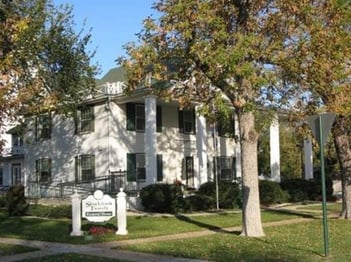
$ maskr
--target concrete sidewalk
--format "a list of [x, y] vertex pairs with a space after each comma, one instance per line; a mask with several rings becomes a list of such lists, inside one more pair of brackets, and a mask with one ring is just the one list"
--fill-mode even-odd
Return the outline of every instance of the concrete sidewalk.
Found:
[[[146, 238], [126, 240], [81, 245], [58, 243], [30, 240], [7, 238], [0, 238], [0, 243], [15, 245], [21, 245], [40, 249], [39, 251], [35, 251], [7, 256], [0, 256], [0, 260], [3, 262], [21, 261], [28, 258], [37, 258], [38, 260], [44, 256], [61, 254], [66, 253], [73, 253], [110, 258], [128, 261], [159, 262], [165, 261], [170, 262], [199, 262], [204, 260], [177, 258], [170, 256], [152, 254], [119, 250], [118, 247], [128, 245], [133, 245], [137, 244], [162, 241], [183, 239], [204, 236], [224, 232], [237, 232], [241, 230], [241, 227], [233, 227], [216, 230], [208, 230], [176, 234]], [[265, 227], [307, 222], [313, 220], [308, 218], [297, 218], [287, 220], [265, 223], [262, 225]]]

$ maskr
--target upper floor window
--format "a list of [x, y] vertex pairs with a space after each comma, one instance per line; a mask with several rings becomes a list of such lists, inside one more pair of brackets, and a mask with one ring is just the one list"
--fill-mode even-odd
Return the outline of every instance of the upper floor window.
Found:
[[36, 140], [38, 141], [44, 139], [50, 139], [51, 137], [51, 131], [52, 127], [51, 118], [51, 114], [47, 113], [49, 114], [43, 114], [36, 117], [35, 122], [35, 132]]
[[41, 183], [46, 183], [50, 182], [51, 178], [51, 159], [49, 158], [42, 158], [44, 159], [40, 159], [36, 160], [36, 168], [37, 180]]
[[182, 109], [184, 110], [178, 110], [179, 129], [181, 133], [188, 134], [195, 134], [195, 110]]
[[77, 182], [86, 181], [90, 181], [95, 179], [95, 156], [93, 155], [80, 155], [75, 157], [75, 177]]
[[226, 137], [234, 137], [235, 133], [234, 119], [234, 115], [231, 115], [227, 117], [223, 116], [219, 116], [217, 119], [217, 131], [219, 136]]
[[[132, 131], [144, 132], [145, 130], [145, 105], [143, 104], [129, 103], [126, 104], [127, 126], [127, 130]], [[157, 132], [161, 132], [162, 130], [162, 114], [161, 107], [157, 105], [156, 118], [156, 126]]]
[[85, 106], [81, 108], [77, 111], [77, 112], [75, 124], [76, 124], [76, 133], [81, 133], [94, 132], [94, 106]]
[[12, 134], [12, 146], [14, 147], [18, 147], [23, 146], [23, 137], [19, 135], [16, 134]]

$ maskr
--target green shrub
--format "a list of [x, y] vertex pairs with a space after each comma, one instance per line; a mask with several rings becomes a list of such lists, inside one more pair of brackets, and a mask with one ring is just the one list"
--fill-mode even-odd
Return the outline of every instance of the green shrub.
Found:
[[18, 185], [10, 187], [6, 194], [6, 200], [7, 208], [9, 216], [19, 216], [24, 215], [28, 207], [24, 193], [24, 186], [20, 185]]
[[2, 208], [6, 207], [6, 201], [7, 203], [6, 198], [6, 197], [1, 195], [0, 198], [0, 208]]
[[30, 205], [26, 212], [26, 215], [31, 216], [43, 217], [52, 218], [71, 218], [72, 216], [72, 209], [71, 205], [50, 206], [38, 205]]
[[[241, 191], [238, 184], [230, 182], [223, 181], [219, 181], [218, 186], [218, 197], [219, 207], [225, 209], [230, 209], [234, 208], [241, 207]], [[208, 182], [201, 185], [199, 189], [196, 193], [196, 195], [200, 196], [207, 197], [206, 202], [203, 206], [205, 207], [210, 206], [211, 209], [216, 207], [216, 182]], [[197, 208], [201, 209], [201, 202]], [[210, 208], [205, 208], [208, 209]]]
[[259, 183], [260, 203], [263, 204], [267, 205], [287, 202], [289, 198], [289, 194], [281, 188], [280, 184], [276, 182], [265, 180], [260, 180]]
[[[286, 190], [289, 194], [290, 198], [289, 199], [290, 202], [298, 202], [308, 200], [318, 201], [322, 199], [322, 190], [321, 181], [318, 179], [305, 180], [303, 179], [289, 179], [287, 180], [283, 180], [280, 184], [283, 190]], [[327, 180], [326, 181], [326, 189], [327, 197], [331, 196], [333, 191], [332, 186], [332, 182]]]
[[213, 197], [202, 194], [195, 194], [186, 198], [187, 201], [189, 201], [189, 209], [188, 207], [187, 211], [201, 211], [206, 210], [213, 209], [215, 205]]
[[184, 204], [183, 194], [180, 185], [168, 184], [153, 184], [145, 187], [140, 191], [141, 202], [143, 206], [146, 211], [154, 212], [167, 213], [175, 213], [179, 211]]

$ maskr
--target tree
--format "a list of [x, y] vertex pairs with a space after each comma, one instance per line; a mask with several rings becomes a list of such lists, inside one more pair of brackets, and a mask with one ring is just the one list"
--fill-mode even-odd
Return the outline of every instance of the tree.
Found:
[[[182, 106], [186, 106], [194, 99], [203, 103], [202, 113], [208, 113], [214, 111], [224, 112], [229, 105], [234, 108], [238, 117], [242, 158], [243, 198], [243, 225], [242, 236], [263, 236], [259, 202], [257, 156], [257, 149], [258, 133], [255, 127], [255, 110], [261, 105], [266, 105], [269, 99], [274, 99], [273, 92], [278, 83], [272, 57], [284, 51], [284, 37], [286, 32], [280, 29], [284, 26], [276, 27], [283, 14], [280, 10], [290, 1], [268, 1], [258, 0], [250, 1], [228, 0], [159, 0], [153, 5], [160, 15], [158, 19], [148, 18], [144, 21], [144, 28], [139, 35], [140, 44], [132, 43], [125, 46], [128, 57], [122, 57], [117, 60], [126, 68], [129, 90], [130, 92], [140, 85], [142, 79], [150, 87], [152, 92], [159, 92], [178, 99]], [[174, 83], [173, 87], [166, 90], [158, 88], [170, 80]]]
[[83, 31], [76, 34], [73, 28], [72, 8], [68, 6], [55, 7], [49, 0], [1, 0], [0, 5], [0, 130], [4, 127], [4, 123], [12, 121], [21, 113], [36, 114], [46, 111], [68, 112], [96, 88], [94, 77], [97, 72], [97, 67], [89, 64], [93, 54], [86, 51], [86, 47], [90, 40], [90, 33], [83, 35]]
[[320, 0], [318, 1], [299, 1], [290, 5], [286, 8], [286, 14], [291, 18], [286, 21], [291, 37], [285, 41], [287, 50], [279, 58], [279, 64], [283, 69], [285, 85], [289, 91], [298, 95], [295, 99], [297, 112], [304, 118], [308, 114], [314, 114], [327, 111], [336, 113], [337, 115], [332, 132], [338, 157], [340, 162], [343, 185], [344, 199], [344, 207], [343, 214], [345, 218], [351, 219], [351, 173], [350, 120], [351, 98], [350, 94], [351, 88], [350, 78], [351, 74], [351, 36], [350, 32], [351, 18], [351, 2], [347, 0]]

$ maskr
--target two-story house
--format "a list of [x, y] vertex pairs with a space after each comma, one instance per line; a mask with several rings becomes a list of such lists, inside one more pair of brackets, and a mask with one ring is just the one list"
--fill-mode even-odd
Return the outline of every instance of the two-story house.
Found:
[[[13, 128], [8, 131], [9, 149], [0, 158], [0, 185], [14, 185], [21, 182], [25, 187], [27, 196], [32, 198], [59, 197], [71, 194], [75, 189], [91, 191], [98, 188], [110, 192], [117, 192], [121, 186], [127, 191], [137, 191], [147, 185], [155, 183], [171, 183], [180, 182], [189, 188], [197, 188], [206, 181], [223, 180], [232, 181], [241, 177], [241, 159], [238, 127], [235, 115], [225, 121], [219, 119], [214, 125], [196, 111], [200, 105], [194, 102], [191, 107], [181, 109], [177, 101], [170, 102], [151, 94], [148, 88], [140, 87], [127, 97], [123, 92], [124, 86], [124, 74], [122, 68], [113, 68], [97, 84], [99, 92], [87, 99], [78, 107], [76, 112], [70, 115], [60, 115], [53, 112], [27, 118], [21, 129]], [[271, 180], [280, 181], [279, 126], [275, 120], [271, 126]]]
[[22, 169], [27, 196], [32, 197], [61, 196], [69, 186], [82, 186], [89, 188], [116, 189], [114, 174], [118, 174], [119, 183], [128, 190], [137, 190], [149, 184], [158, 183], [173, 183], [180, 180], [186, 187], [197, 188], [203, 183], [214, 179], [214, 170], [221, 180], [233, 181], [240, 176], [240, 148], [234, 138], [236, 126], [234, 116], [225, 123], [219, 120], [214, 136], [213, 124], [197, 113], [197, 103], [193, 104], [191, 108], [180, 109], [178, 102], [166, 102], [162, 98], [151, 95], [148, 89], [141, 87], [128, 96], [123, 94], [124, 82], [123, 72], [119, 67], [111, 70], [98, 82], [99, 94], [89, 99], [77, 109], [77, 113], [67, 116], [49, 113], [27, 119], [24, 136], [25, 146]]

